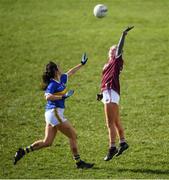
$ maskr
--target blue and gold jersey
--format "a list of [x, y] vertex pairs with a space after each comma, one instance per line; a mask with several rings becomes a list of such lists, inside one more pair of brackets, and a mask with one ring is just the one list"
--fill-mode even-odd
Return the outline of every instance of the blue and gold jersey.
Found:
[[[62, 74], [60, 78], [60, 81], [57, 81], [53, 79], [51, 79], [49, 85], [48, 84], [47, 88], [45, 92], [45, 95], [51, 94], [58, 95], [63, 95], [67, 92], [66, 85], [66, 84], [68, 80], [68, 75], [66, 74]], [[58, 100], [52, 101], [48, 100], [46, 106], [46, 110], [56, 108], [65, 108], [65, 100], [63, 99]]]

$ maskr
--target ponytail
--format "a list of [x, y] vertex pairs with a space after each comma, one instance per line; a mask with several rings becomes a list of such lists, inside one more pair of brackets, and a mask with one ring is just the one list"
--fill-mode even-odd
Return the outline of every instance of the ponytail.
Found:
[[47, 87], [49, 83], [51, 78], [50, 77], [47, 72], [44, 72], [42, 76], [42, 90], [46, 90]]

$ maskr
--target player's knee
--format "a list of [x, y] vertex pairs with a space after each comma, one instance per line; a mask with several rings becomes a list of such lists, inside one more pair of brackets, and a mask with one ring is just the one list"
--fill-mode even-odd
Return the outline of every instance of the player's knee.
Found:
[[45, 147], [49, 147], [52, 146], [52, 141], [44, 141], [44, 145]]
[[52, 142], [47, 142], [46, 145], [46, 147], [48, 147], [52, 146]]

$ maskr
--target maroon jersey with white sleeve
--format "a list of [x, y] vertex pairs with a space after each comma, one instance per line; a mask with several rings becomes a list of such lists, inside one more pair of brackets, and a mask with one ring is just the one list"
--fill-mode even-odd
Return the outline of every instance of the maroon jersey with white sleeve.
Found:
[[107, 63], [104, 65], [102, 73], [101, 88], [102, 93], [103, 91], [108, 89], [112, 89], [118, 93], [120, 96], [120, 84], [119, 79], [120, 71], [122, 70], [123, 66], [123, 62], [122, 55], [118, 56], [120, 57], [115, 57], [115, 50], [113, 56], [110, 57], [112, 58], [109, 58]]

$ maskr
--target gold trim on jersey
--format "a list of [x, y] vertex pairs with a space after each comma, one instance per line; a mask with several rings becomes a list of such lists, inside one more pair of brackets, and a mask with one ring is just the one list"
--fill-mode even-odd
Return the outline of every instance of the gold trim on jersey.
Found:
[[67, 88], [66, 88], [62, 91], [54, 93], [54, 95], [62, 95], [66, 94], [67, 90]]

